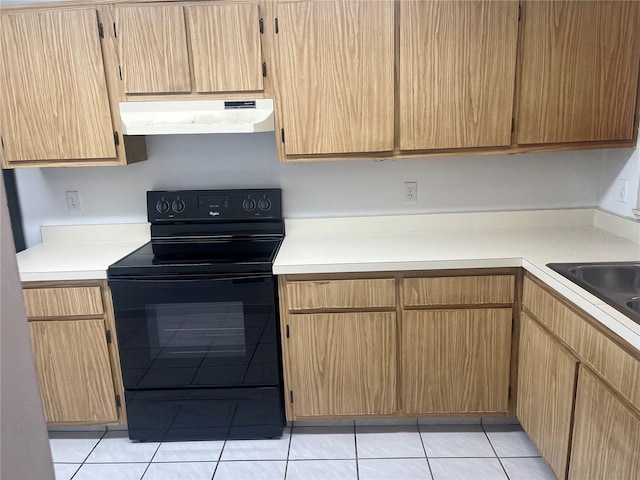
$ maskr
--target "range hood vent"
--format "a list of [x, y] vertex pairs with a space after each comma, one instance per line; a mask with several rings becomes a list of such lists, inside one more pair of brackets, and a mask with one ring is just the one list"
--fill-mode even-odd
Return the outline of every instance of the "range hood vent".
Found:
[[153, 102], [139, 101], [123, 102], [119, 103], [123, 132], [127, 135], [205, 134], [210, 133], [248, 133], [274, 131], [273, 99], [257, 99], [255, 100], [218, 100], [196, 101], [173, 101]]

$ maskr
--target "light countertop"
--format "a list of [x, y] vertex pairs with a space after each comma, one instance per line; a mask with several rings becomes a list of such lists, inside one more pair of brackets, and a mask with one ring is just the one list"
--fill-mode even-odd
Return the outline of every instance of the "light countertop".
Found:
[[148, 223], [135, 224], [52, 226], [41, 226], [43, 243], [17, 253], [17, 262], [21, 281], [42, 281], [107, 279], [107, 267], [146, 243], [150, 240], [150, 232]]
[[[547, 267], [548, 262], [640, 261], [640, 224], [593, 209], [514, 212], [384, 216], [370, 217], [286, 220], [286, 237], [272, 267], [275, 274], [295, 274], [423, 270], [468, 268], [522, 267], [598, 320], [640, 351], [640, 326], [624, 315]], [[66, 226], [42, 226], [43, 243], [16, 254], [21, 281], [51, 281], [105, 279], [107, 267], [150, 240], [149, 224], [135, 224]]]
[[[287, 234], [274, 264], [274, 274], [287, 274], [423, 270], [469, 268], [522, 267], [594, 317], [640, 351], [640, 325], [547, 267], [549, 262], [640, 261], [640, 246], [636, 241], [597, 227], [615, 227], [616, 219], [608, 219], [609, 214], [589, 209], [481, 214], [424, 215], [382, 217], [362, 217], [343, 219], [307, 219], [286, 221]], [[636, 236], [637, 223], [630, 220], [615, 232], [630, 237]]]

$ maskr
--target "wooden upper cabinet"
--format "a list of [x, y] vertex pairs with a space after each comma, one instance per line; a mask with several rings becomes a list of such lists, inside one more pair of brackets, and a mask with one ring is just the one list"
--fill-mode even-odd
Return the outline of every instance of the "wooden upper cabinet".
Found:
[[390, 1], [304, 1], [277, 4], [278, 33], [276, 37], [277, 52], [280, 126], [284, 127], [284, 150], [287, 155], [301, 155], [392, 151], [394, 143], [394, 2]]
[[179, 5], [154, 4], [142, 6], [123, 6], [117, 8], [117, 26], [124, 84], [126, 94], [218, 93], [240, 91], [263, 91], [262, 56], [259, 22], [260, 18], [258, 5], [253, 3], [221, 3], [204, 2], [199, 4]]
[[634, 137], [634, 120], [640, 56], [640, 1], [531, 1], [524, 3], [522, 32], [520, 97], [516, 124], [517, 144], [531, 144], [617, 140], [628, 140]]
[[221, 4], [192, 6], [185, 8], [189, 27], [193, 59], [195, 90], [199, 93], [233, 91], [263, 91], [262, 54], [259, 27], [259, 10], [257, 4]]
[[174, 93], [191, 91], [191, 84], [183, 7], [178, 5], [167, 6], [163, 5], [154, 5], [150, 6], [129, 6], [117, 8], [117, 25], [125, 93]]
[[511, 132], [518, 24], [518, 1], [439, 1], [407, 0], [400, 2], [399, 113], [399, 145], [401, 150], [459, 148], [472, 147], [504, 146], [511, 144]]
[[28, 162], [45, 161], [49, 164], [92, 159], [109, 160], [114, 164], [117, 156], [114, 140], [114, 132], [98, 26], [97, 12], [93, 9], [4, 14], [0, 18], [1, 57], [2, 71], [1, 77], [0, 112], [3, 143], [3, 165], [13, 167]]

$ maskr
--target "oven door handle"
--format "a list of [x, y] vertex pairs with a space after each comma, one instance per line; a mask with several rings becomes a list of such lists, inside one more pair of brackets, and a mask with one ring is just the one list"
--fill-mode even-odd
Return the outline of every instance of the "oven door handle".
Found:
[[171, 277], [162, 276], [126, 277], [122, 277], [110, 278], [108, 281], [110, 285], [123, 283], [148, 284], [152, 283], [156, 284], [160, 283], [165, 284], [175, 283], [210, 282], [226, 282], [231, 281], [234, 283], [263, 283], [274, 278], [272, 274], [265, 274], [263, 275], [248, 275], [244, 276], [232, 275], [226, 276], [222, 275], [218, 276], [202, 275], [182, 275]]

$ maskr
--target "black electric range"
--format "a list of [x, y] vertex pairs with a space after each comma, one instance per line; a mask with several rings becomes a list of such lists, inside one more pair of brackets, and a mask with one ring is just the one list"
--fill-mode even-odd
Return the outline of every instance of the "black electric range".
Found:
[[272, 264], [284, 236], [280, 189], [152, 191], [147, 194], [148, 218], [151, 224], [151, 241], [108, 268], [109, 285], [112, 292], [130, 438], [142, 441], [199, 440], [273, 437], [281, 435], [284, 421], [277, 287], [272, 271]]

